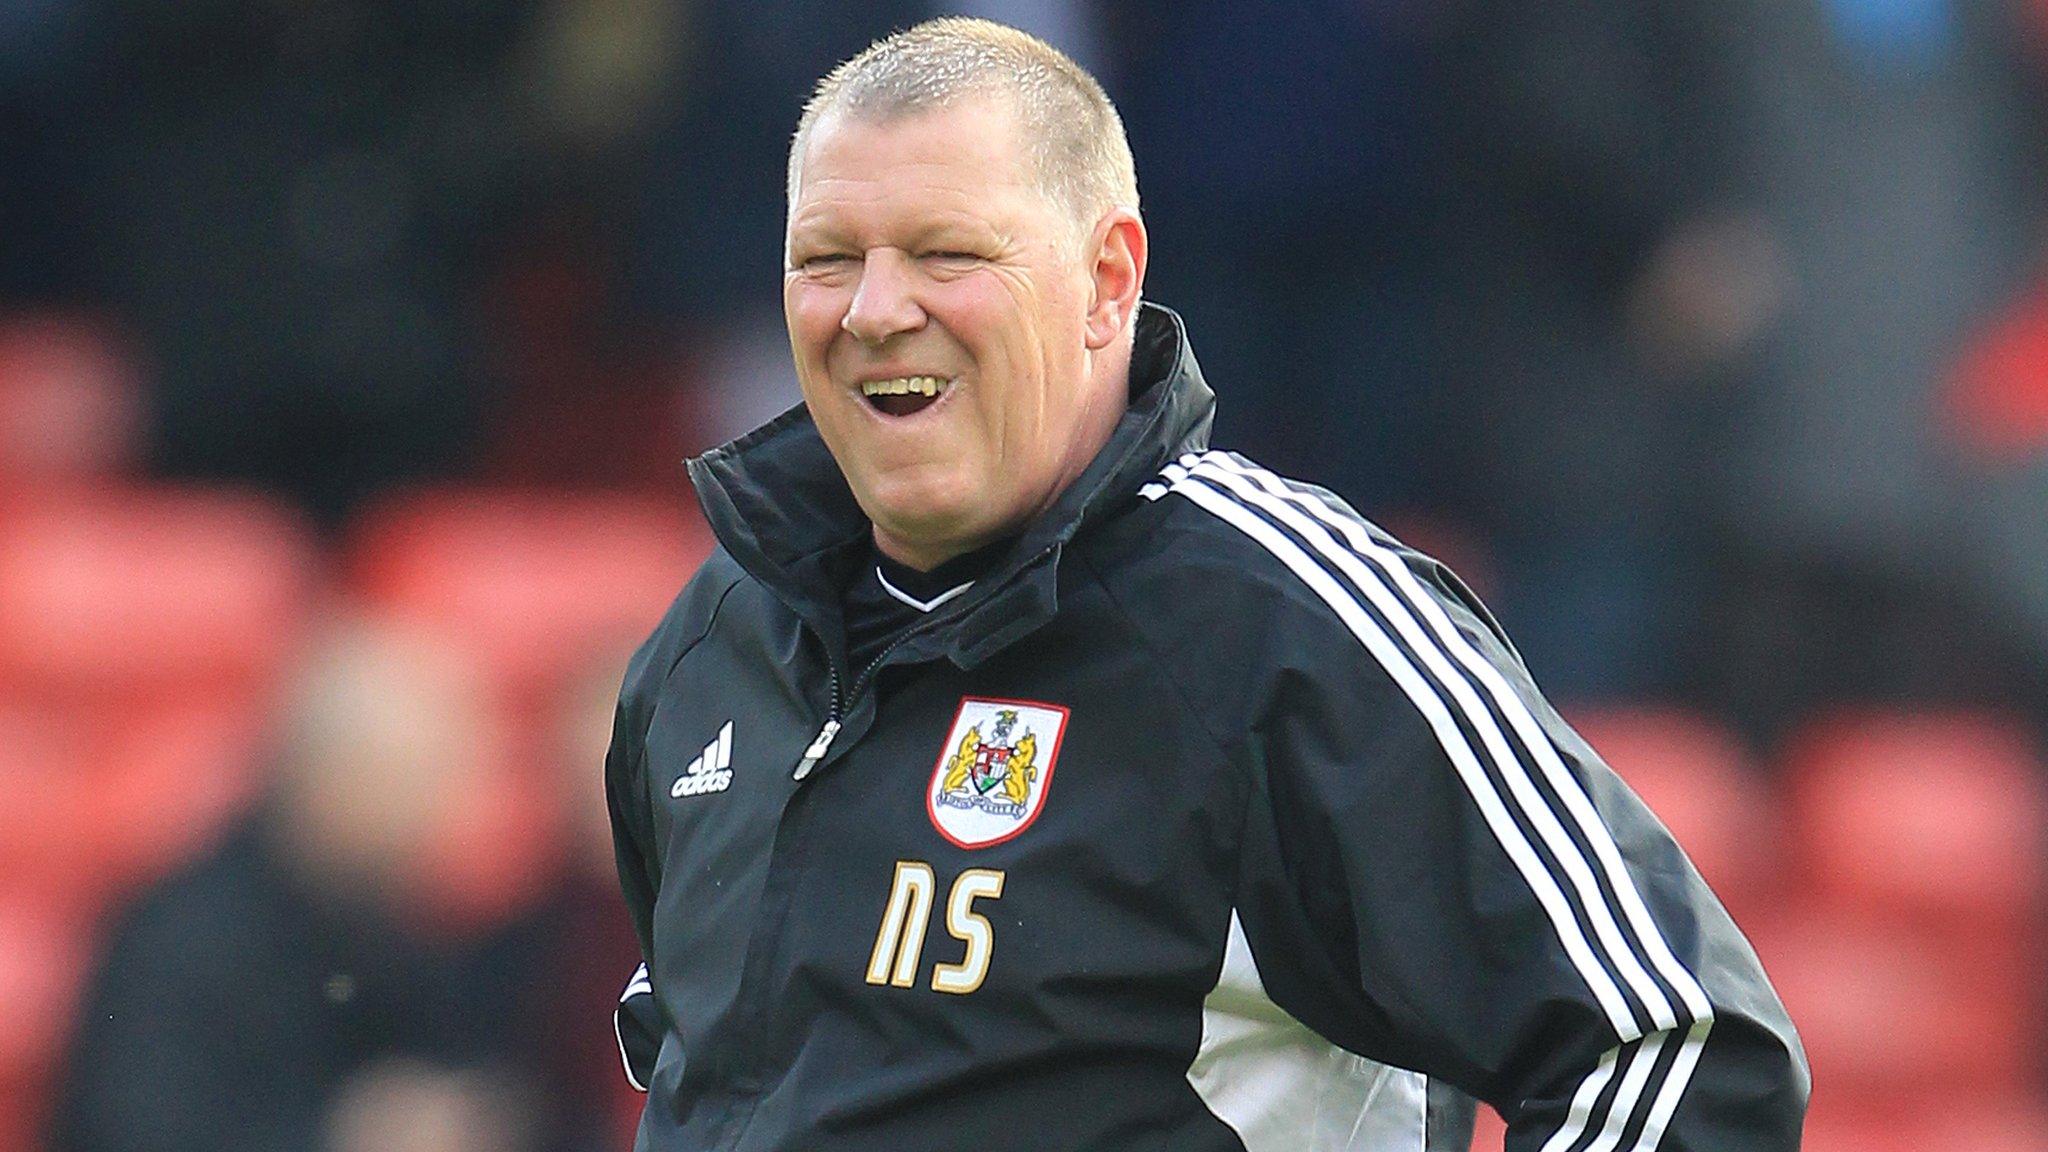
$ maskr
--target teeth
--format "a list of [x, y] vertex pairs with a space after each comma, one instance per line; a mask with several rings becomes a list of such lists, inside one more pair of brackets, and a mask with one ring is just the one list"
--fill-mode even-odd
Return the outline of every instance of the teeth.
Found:
[[911, 376], [884, 380], [862, 382], [861, 389], [864, 396], [872, 396], [917, 394], [927, 396], [937, 396], [949, 386], [950, 382], [946, 379], [934, 376]]

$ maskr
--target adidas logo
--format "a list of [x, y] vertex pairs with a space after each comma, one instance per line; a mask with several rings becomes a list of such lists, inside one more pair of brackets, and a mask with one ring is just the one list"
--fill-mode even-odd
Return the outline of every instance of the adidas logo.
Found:
[[678, 798], [721, 792], [728, 789], [732, 780], [731, 762], [732, 754], [733, 722], [729, 720], [723, 726], [714, 740], [705, 746], [701, 755], [690, 763], [683, 774], [676, 779], [670, 790], [671, 798]]

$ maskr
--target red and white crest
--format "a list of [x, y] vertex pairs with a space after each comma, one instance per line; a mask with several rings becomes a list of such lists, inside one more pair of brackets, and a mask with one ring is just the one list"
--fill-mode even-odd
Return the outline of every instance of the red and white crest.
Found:
[[964, 697], [927, 787], [927, 808], [934, 827], [950, 842], [962, 848], [980, 848], [1014, 838], [1033, 822], [1045, 803], [1069, 710], [1061, 706], [1034, 702]]

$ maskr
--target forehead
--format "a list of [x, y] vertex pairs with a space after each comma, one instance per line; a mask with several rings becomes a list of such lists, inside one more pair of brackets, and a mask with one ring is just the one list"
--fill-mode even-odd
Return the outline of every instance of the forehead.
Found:
[[834, 110], [819, 119], [804, 145], [789, 221], [792, 231], [865, 222], [932, 222], [930, 218], [960, 216], [989, 220], [1048, 208], [1013, 113], [1002, 101], [979, 97], [944, 108], [893, 115]]

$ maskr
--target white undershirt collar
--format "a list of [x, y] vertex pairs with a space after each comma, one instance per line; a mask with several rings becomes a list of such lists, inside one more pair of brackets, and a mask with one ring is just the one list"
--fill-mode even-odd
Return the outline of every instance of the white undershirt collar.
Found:
[[890, 582], [880, 567], [876, 566], [875, 571], [877, 578], [885, 592], [893, 598], [924, 613], [928, 613], [968, 591], [973, 585], [974, 581], [968, 581], [941, 593], [929, 600], [920, 600], [901, 590]]

